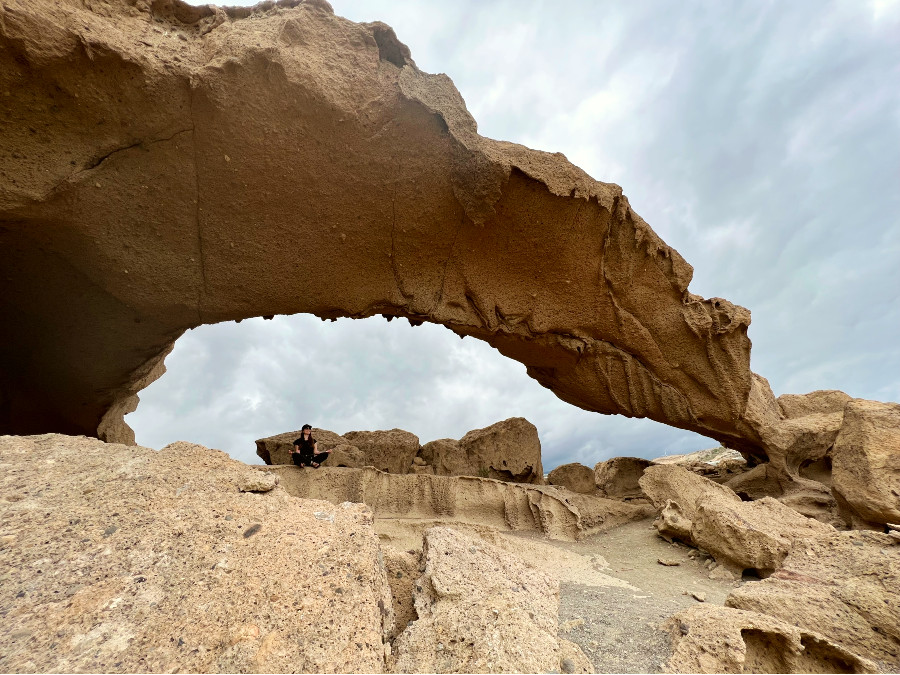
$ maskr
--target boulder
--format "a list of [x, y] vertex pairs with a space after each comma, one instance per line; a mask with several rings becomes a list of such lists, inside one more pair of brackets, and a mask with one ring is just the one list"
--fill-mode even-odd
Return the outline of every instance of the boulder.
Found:
[[679, 673], [878, 673], [877, 664], [842, 647], [824, 635], [763, 614], [704, 604], [679, 612], [663, 624], [672, 636], [672, 654], [668, 663], [668, 672]]
[[419, 455], [428, 464], [433, 466], [435, 475], [478, 475], [478, 467], [471, 467], [465, 452], [461, 447], [458, 440], [448, 438], [431, 441], [423, 445]]
[[[256, 440], [256, 454], [267, 464], [292, 464], [291, 453], [293, 446], [293, 442], [301, 436], [302, 432], [298, 430]], [[347, 445], [347, 439], [333, 432], [324, 429], [314, 428], [311, 435], [317, 440], [319, 451], [337, 447], [343, 445]]]
[[748, 471], [748, 461], [738, 452], [721, 446], [683, 455], [669, 455], [653, 459], [652, 464], [677, 464], [695, 473], [718, 483], [724, 483], [737, 477]]
[[361, 468], [366, 465], [366, 457], [362, 450], [355, 446], [345, 443], [333, 446], [331, 454], [327, 461], [328, 466], [338, 467]]
[[743, 585], [726, 598], [726, 606], [766, 614], [825, 636], [842, 648], [878, 663], [880, 672], [896, 672], [900, 665], [900, 579], [900, 542], [885, 534], [858, 532], [835, 532], [825, 536], [798, 539], [780, 568], [767, 579]]
[[384, 642], [393, 626], [390, 592], [368, 506], [296, 499], [277, 486], [263, 493], [242, 492], [249, 468], [217, 451], [179, 441], [158, 451], [79, 437], [47, 435], [32, 437], [0, 437], [0, 518], [3, 522], [0, 557], [4, 577], [0, 589], [4, 636], [0, 667], [3, 672], [380, 672], [385, 666]]
[[646, 468], [651, 465], [651, 461], [645, 459], [629, 457], [616, 457], [594, 465], [594, 481], [601, 496], [618, 499], [626, 499], [641, 498], [646, 496], [642, 491], [639, 481]]
[[[581, 651], [568, 642], [562, 650], [558, 636], [559, 585], [556, 580], [521, 559], [478, 538], [444, 527], [436, 527], [425, 532], [424, 552], [425, 570], [415, 583], [414, 602], [418, 618], [394, 641], [395, 673], [574, 672], [587, 661], [582, 652], [576, 660], [571, 655]], [[562, 659], [570, 659], [564, 671]]]
[[724, 502], [740, 503], [741, 499], [730, 489], [693, 473], [678, 465], [653, 465], [646, 468], [639, 480], [640, 488], [657, 509], [662, 509], [669, 501], [676, 502], [680, 507], [683, 517], [692, 522], [696, 516], [696, 505], [700, 498], [710, 494], [717, 495]]
[[562, 486], [574, 492], [587, 494], [591, 494], [598, 491], [594, 481], [594, 473], [590, 468], [579, 463], [569, 463], [560, 466], [549, 473], [547, 480], [549, 484]]
[[344, 439], [360, 450], [365, 458], [365, 466], [373, 466], [382, 471], [399, 474], [408, 473], [414, 457], [419, 453], [420, 445], [418, 437], [411, 433], [400, 429], [393, 429], [388, 431], [352, 431], [344, 434]]
[[724, 499], [720, 494], [711, 492], [697, 500], [690, 534], [697, 545], [713, 554], [718, 562], [727, 566], [737, 573], [750, 568], [763, 576], [769, 574], [780, 566], [794, 544], [807, 538], [826, 535], [834, 532], [834, 528], [817, 520], [803, 516], [774, 498], [766, 497], [757, 501], [747, 502]]
[[543, 484], [543, 470], [541, 460], [541, 446], [536, 427], [526, 419], [518, 417], [500, 421], [485, 428], [469, 431], [459, 442], [460, 448], [465, 454], [469, 468], [476, 471], [475, 475], [513, 482]]
[[833, 490], [845, 507], [846, 518], [851, 524], [868, 523], [876, 524], [900, 523], [900, 404], [855, 399], [847, 403], [843, 413], [843, 424], [834, 445], [833, 456]]
[[776, 400], [785, 419], [794, 419], [816, 414], [825, 414], [842, 413], [845, 405], [853, 398], [844, 392], [836, 390], [820, 390], [801, 395], [787, 394], [779, 396]]

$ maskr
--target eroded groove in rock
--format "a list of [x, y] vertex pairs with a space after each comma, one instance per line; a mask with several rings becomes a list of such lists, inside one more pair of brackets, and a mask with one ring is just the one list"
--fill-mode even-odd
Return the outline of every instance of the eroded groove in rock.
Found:
[[[324, 318], [388, 315], [433, 322], [490, 343], [563, 399], [588, 410], [649, 418], [708, 435], [739, 449], [764, 456], [757, 427], [743, 420], [751, 387], [749, 311], [720, 299], [705, 300], [687, 291], [693, 269], [634, 212], [618, 186], [596, 181], [561, 156], [483, 138], [449, 77], [422, 73], [392, 31], [382, 24], [359, 25], [334, 15], [326, 2], [290, 2], [227, 10], [190, 7], [174, 0], [162, 9], [119, 1], [91, 11], [74, 2], [10, 0], [0, 7], [0, 89], [12, 95], [0, 97], [0, 242], [10, 254], [0, 281], [3, 323], [0, 432], [66, 431], [132, 441], [121, 415], [147, 380], [144, 364], [164, 351], [184, 330], [205, 323], [307, 311]], [[316, 267], [296, 264], [303, 251], [315, 251]]]

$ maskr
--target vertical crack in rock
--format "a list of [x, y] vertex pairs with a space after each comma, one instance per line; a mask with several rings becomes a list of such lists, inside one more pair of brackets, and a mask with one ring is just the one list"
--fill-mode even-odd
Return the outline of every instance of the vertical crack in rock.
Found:
[[197, 147], [197, 129], [194, 105], [194, 83], [192, 78], [188, 80], [189, 101], [189, 112], [192, 125], [191, 131], [194, 172], [195, 204], [195, 220], [196, 228], [200, 277], [197, 290], [196, 310], [198, 323], [202, 323], [202, 307], [207, 291], [207, 282], [204, 250], [200, 198], [201, 194], [199, 173], [200, 169], [199, 153]]

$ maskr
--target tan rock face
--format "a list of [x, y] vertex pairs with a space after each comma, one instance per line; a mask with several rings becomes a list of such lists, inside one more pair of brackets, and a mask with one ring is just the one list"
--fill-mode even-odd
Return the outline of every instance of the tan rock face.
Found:
[[0, 586], [4, 639], [0, 667], [4, 672], [383, 672], [384, 642], [393, 623], [390, 594], [370, 511], [366, 506], [295, 499], [277, 487], [262, 493], [245, 492], [248, 468], [221, 452], [186, 443], [174, 443], [158, 452], [142, 447], [107, 444], [92, 439], [49, 435], [32, 437], [0, 437], [0, 486], [3, 533], [0, 556], [5, 581]]
[[887, 535], [870, 532], [840, 532], [826, 536], [797, 541], [780, 569], [767, 579], [742, 586], [731, 593], [726, 602], [726, 606], [767, 614], [825, 636], [844, 649], [877, 662], [879, 672], [894, 672], [900, 665], [900, 604], [896, 600], [900, 595], [900, 543]]
[[672, 636], [673, 654], [668, 664], [671, 673], [870, 673], [879, 672], [875, 663], [845, 649], [824, 635], [760, 613], [737, 610], [710, 605], [694, 606], [678, 613], [664, 624]]
[[876, 523], [900, 523], [900, 404], [879, 402], [857, 399], [848, 403], [844, 409], [842, 427], [834, 445], [833, 460], [833, 488], [849, 512], [849, 520]]
[[543, 484], [543, 470], [541, 460], [541, 446], [536, 427], [524, 418], [511, 418], [483, 428], [470, 431], [459, 441], [460, 449], [465, 453], [469, 466], [473, 468], [477, 467], [477, 475], [507, 481]]
[[574, 492], [587, 494], [591, 494], [597, 491], [597, 487], [594, 481], [594, 473], [590, 468], [578, 463], [570, 463], [559, 466], [549, 473], [547, 481], [549, 484], [562, 486]]
[[594, 466], [594, 481], [601, 495], [611, 498], [625, 499], [641, 498], [646, 496], [640, 486], [639, 481], [646, 468], [651, 465], [650, 461], [638, 458], [626, 457], [615, 457]]
[[[440, 324], [490, 343], [563, 399], [588, 410], [649, 418], [702, 433], [751, 452], [760, 448], [758, 432], [743, 419], [751, 384], [747, 310], [720, 298], [705, 300], [687, 291], [693, 269], [634, 212], [618, 186], [594, 180], [562, 157], [482, 137], [449, 77], [421, 72], [391, 29], [381, 24], [356, 24], [331, 13], [325, 2], [289, 2], [267, 9], [192, 7], [182, 3], [62, 3], [51, 0], [8, 0], [0, 8], [0, 90], [14, 93], [0, 98], [0, 176], [0, 244], [8, 254], [0, 285], [0, 313], [9, 327], [0, 344], [0, 391], [7, 404], [0, 414], [0, 433], [62, 431], [132, 441], [121, 415], [136, 404], [135, 394], [163, 372], [162, 358], [182, 331], [201, 324], [276, 314], [311, 313], [324, 318], [391, 315]], [[308, 250], [316, 251], [317, 266], [297, 264]], [[47, 325], [67, 326], [63, 341]]]
[[460, 447], [459, 441], [455, 439], [438, 439], [424, 444], [419, 454], [425, 462], [433, 467], [436, 475], [477, 475], [477, 467], [470, 467], [466, 454]]
[[419, 438], [412, 433], [398, 429], [385, 431], [352, 431], [343, 435], [347, 442], [358, 448], [365, 458], [365, 466], [373, 466], [379, 470], [394, 473], [409, 473], [411, 465], [420, 448]]
[[558, 636], [559, 587], [556, 580], [522, 560], [476, 537], [472, 537], [448, 528], [432, 528], [425, 533], [425, 572], [416, 581], [414, 598], [418, 618], [394, 642], [396, 673], [560, 672], [563, 658], [571, 660], [567, 672], [575, 672], [576, 664], [583, 667], [588, 659], [570, 642], [561, 651]]

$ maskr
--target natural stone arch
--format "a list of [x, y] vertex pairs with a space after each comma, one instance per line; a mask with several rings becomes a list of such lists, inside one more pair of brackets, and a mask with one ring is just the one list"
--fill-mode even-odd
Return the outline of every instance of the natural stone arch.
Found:
[[2, 296], [3, 332], [0, 433], [65, 432], [133, 442], [122, 416], [136, 406], [136, 393], [162, 373], [164, 356], [182, 332], [199, 324], [302, 311], [326, 318], [389, 315], [442, 324], [458, 334], [484, 339], [567, 402], [596, 412], [645, 417], [700, 433], [747, 452], [762, 455], [757, 428], [775, 399], [751, 395], [749, 311], [721, 299], [705, 300], [687, 291], [693, 269], [634, 213], [618, 186], [595, 181], [563, 157], [481, 137], [449, 77], [418, 71], [406, 48], [385, 24], [356, 24], [333, 14], [325, 2], [288, 0], [247, 9], [194, 8], [175, 0], [106, 4], [91, 11], [76, 3], [14, 0], [0, 8], [0, 90], [15, 93], [0, 100], [4, 131], [0, 160], [0, 239], [7, 254]]

